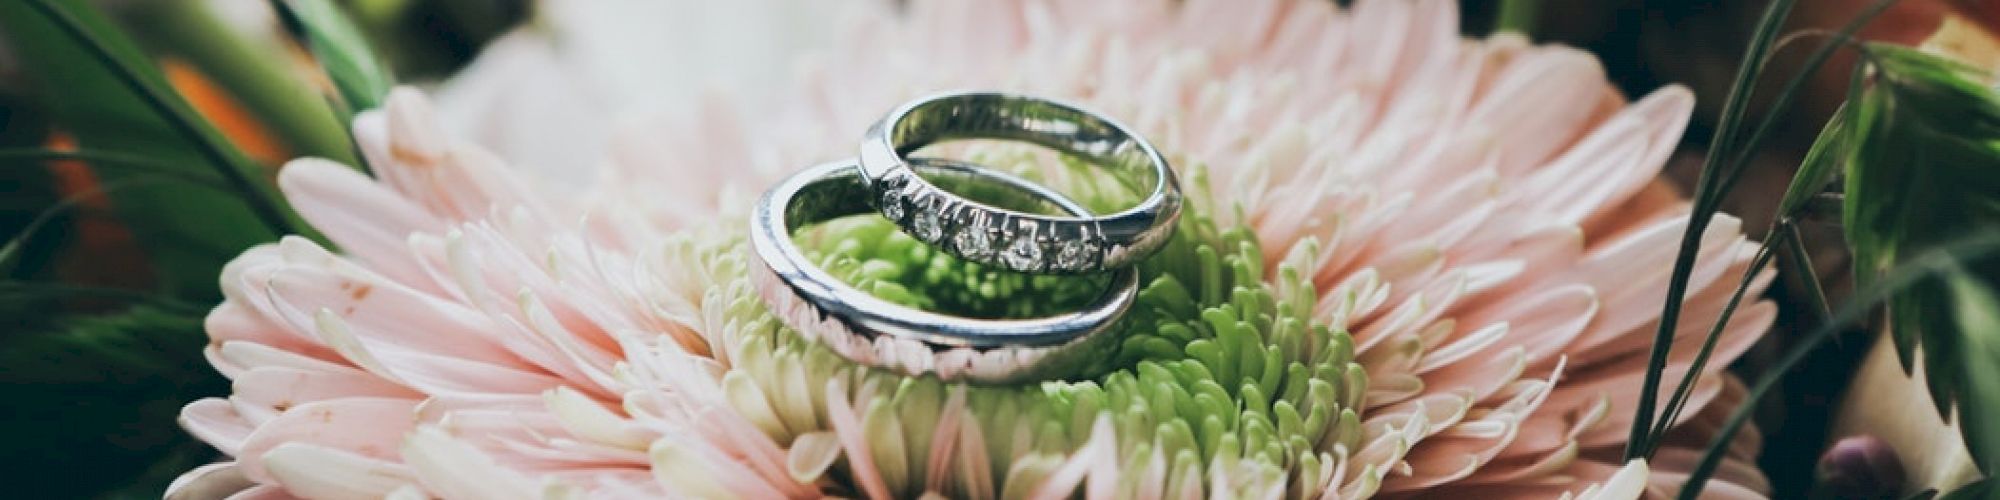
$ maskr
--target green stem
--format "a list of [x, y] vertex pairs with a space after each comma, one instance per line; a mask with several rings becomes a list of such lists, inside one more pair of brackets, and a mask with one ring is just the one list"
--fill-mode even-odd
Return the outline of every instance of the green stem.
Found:
[[235, 159], [232, 146], [215, 140], [201, 129], [191, 111], [175, 106], [175, 98], [162, 89], [150, 85], [139, 76], [139, 70], [125, 65], [104, 44], [87, 33], [79, 20], [70, 13], [53, 5], [49, 0], [32, 0], [28, 4], [87, 50], [101, 63], [105, 64], [110, 73], [137, 96], [179, 134], [192, 143], [233, 188], [244, 193], [252, 211], [268, 228], [278, 234], [304, 234], [286, 216], [287, 211], [268, 196], [253, 195], [265, 192]]
[[1789, 263], [1791, 273], [1799, 278], [1809, 309], [1815, 324], [1832, 321], [1832, 311], [1822, 286], [1815, 273], [1815, 269], [1797, 224], [1783, 224], [1785, 235], [1784, 256]]
[[1729, 192], [1741, 177], [1756, 151], [1755, 147], [1774, 129], [1806, 83], [1812, 79], [1838, 49], [1853, 44], [1853, 34], [1896, 2], [1896, 0], [1878, 0], [1840, 30], [1831, 34], [1832, 38], [1818, 47], [1807, 57], [1799, 72], [1786, 82], [1758, 125], [1742, 143], [1743, 147], [1724, 169], [1727, 174], [1721, 192]]
[[1678, 496], [1683, 500], [1696, 499], [1730, 447], [1733, 437], [1746, 423], [1764, 394], [1777, 385], [1784, 375], [1801, 362], [1822, 343], [1854, 322], [1866, 317], [1875, 305], [1919, 282], [1946, 271], [1959, 268], [1961, 262], [1971, 261], [2000, 251], [2000, 230], [1989, 230], [1941, 246], [1914, 257], [1885, 274], [1881, 281], [1856, 293], [1854, 298], [1836, 314], [1801, 338], [1773, 365], [1766, 370], [1750, 388], [1744, 403], [1733, 410], [1684, 484]]
[[352, 143], [345, 126], [329, 105], [325, 97], [296, 76], [288, 66], [285, 53], [268, 44], [255, 42], [219, 20], [210, 6], [200, 2], [140, 2], [135, 13], [148, 21], [131, 24], [136, 32], [199, 67], [205, 75], [224, 88], [288, 146], [294, 155], [322, 157], [352, 165], [356, 164]]
[[1503, 0], [1500, 4], [1494, 27], [1494, 32], [1504, 32], [1509, 31], [1531, 36], [1536, 27], [1540, 10], [1541, 0]]
[[1775, 256], [1774, 247], [1785, 244], [1793, 233], [1773, 231], [1765, 235], [1765, 241], [1744, 273], [1729, 299], [1712, 325], [1688, 371], [1684, 374], [1667, 404], [1662, 416], [1652, 429], [1644, 453], [1650, 456], [1683, 410], [1725, 329], [1757, 274], [1764, 269]]
[[1795, 0], [1775, 0], [1768, 7], [1738, 69], [1716, 130], [1710, 141], [1711, 148], [1696, 182], [1693, 205], [1670, 278], [1662, 313], [1650, 352], [1648, 364], [1624, 455], [1627, 460], [1643, 456], [1650, 447], [1649, 439], [1656, 412], [1657, 398], [1695, 259], [1699, 250], [1701, 237], [1710, 223], [1722, 196], [1721, 188], [1726, 175], [1719, 167], [1742, 122], [1753, 84], [1758, 78], [1772, 42]]

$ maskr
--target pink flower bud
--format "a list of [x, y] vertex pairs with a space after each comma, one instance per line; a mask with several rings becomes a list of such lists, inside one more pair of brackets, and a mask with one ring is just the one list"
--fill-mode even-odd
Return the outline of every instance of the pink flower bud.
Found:
[[1818, 489], [1829, 498], [1894, 498], [1905, 484], [1905, 474], [1895, 450], [1886, 442], [1872, 435], [1860, 435], [1843, 438], [1830, 447], [1818, 460], [1817, 471]]

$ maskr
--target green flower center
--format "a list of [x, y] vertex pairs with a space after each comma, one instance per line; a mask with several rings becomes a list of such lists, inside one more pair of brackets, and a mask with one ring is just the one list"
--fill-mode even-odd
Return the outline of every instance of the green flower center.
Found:
[[[1079, 379], [1010, 386], [968, 386], [965, 403], [986, 444], [989, 481], [975, 482], [967, 471], [952, 472], [943, 493], [995, 488], [1004, 496], [1023, 495], [1089, 439], [1093, 422], [1102, 414], [1110, 417], [1126, 482], [1137, 481], [1155, 461], [1165, 465], [1165, 491], [1178, 492], [1190, 476], [1207, 480], [1206, 469], [1225, 466], [1236, 484], [1210, 485], [1206, 488], [1285, 487], [1296, 494], [1317, 490], [1337, 463], [1361, 448], [1361, 417], [1368, 376], [1354, 360], [1353, 338], [1311, 320], [1317, 292], [1305, 278], [1312, 270], [1282, 263], [1268, 276], [1257, 238], [1245, 228], [1219, 230], [1210, 216], [1205, 176], [1197, 169], [1187, 180], [1189, 199], [1175, 237], [1163, 250], [1140, 265], [1143, 287], [1132, 310], [1113, 328], [1123, 339], [1115, 353]], [[748, 292], [739, 292], [732, 312], [750, 316], [728, 350], [734, 363], [730, 377], [750, 382], [768, 400], [777, 421], [764, 426], [781, 444], [802, 433], [829, 429], [822, 388], [826, 380], [849, 376], [880, 391], [861, 411], [875, 465], [895, 495], [922, 494], [935, 426], [954, 384], [859, 367], [781, 327]], [[1105, 276], [1032, 276], [978, 266], [924, 246], [877, 216], [845, 218], [800, 232], [797, 240], [822, 266], [861, 289], [896, 303], [941, 312], [984, 318], [1027, 317], [1077, 309], [1104, 291]], [[1059, 181], [1049, 183], [1095, 210], [1130, 205], [1128, 197]], [[1330, 478], [1335, 486], [1358, 479], [1365, 497], [1384, 472], [1369, 464], [1351, 464], [1345, 478]], [[845, 461], [829, 473], [837, 483], [853, 488]], [[809, 399], [787, 403], [795, 390], [812, 393]]]
[[812, 260], [851, 285], [891, 302], [931, 311], [974, 318], [1024, 318], [1042, 316], [1079, 309], [1101, 294], [1109, 280], [1104, 275], [1068, 276], [1032, 275], [970, 263], [920, 242], [880, 217], [868, 215], [840, 219], [803, 232], [797, 239]]

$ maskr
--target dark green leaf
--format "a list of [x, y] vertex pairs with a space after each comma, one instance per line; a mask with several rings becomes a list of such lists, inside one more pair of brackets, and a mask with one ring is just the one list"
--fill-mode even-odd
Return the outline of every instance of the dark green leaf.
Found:
[[198, 306], [175, 298], [122, 288], [111, 288], [36, 281], [0, 281], [0, 303], [5, 303], [9, 307], [0, 308], [0, 312], [26, 316], [12, 320], [17, 324], [8, 325], [20, 330], [31, 330], [41, 323], [22, 318], [46, 316], [52, 310], [59, 310], [63, 303], [72, 299], [96, 300], [138, 305], [147, 305], [167, 311], [198, 315], [210, 307]]
[[44, 168], [38, 162], [67, 160], [88, 163], [89, 167], [96, 169], [125, 169], [137, 173], [152, 174], [162, 179], [178, 181], [194, 186], [200, 186], [218, 190], [227, 194], [230, 188], [224, 181], [202, 171], [189, 171], [180, 165], [164, 163], [139, 155], [105, 151], [68, 151], [37, 148], [0, 149], [0, 166], [11, 168]]
[[372, 109], [378, 106], [394, 84], [392, 74], [371, 49], [360, 31], [339, 7], [329, 0], [273, 0], [280, 12], [304, 34], [308, 47], [352, 111]]
[[141, 305], [115, 314], [55, 320], [33, 331], [9, 327], [0, 341], [0, 388], [10, 410], [0, 413], [0, 439], [7, 443], [0, 452], [13, 477], [47, 479], [14, 482], [8, 496], [22, 498], [159, 497], [162, 489], [178, 472], [216, 458], [214, 452], [179, 429], [175, 422], [179, 407], [188, 400], [227, 392], [228, 382], [207, 367], [201, 354], [205, 340], [200, 313], [175, 312]]
[[[2000, 489], [1996, 488], [2000, 483], [1996, 483], [1991, 477], [1970, 483], [1943, 495], [1937, 500], [1989, 500], [2000, 494]], [[1931, 493], [1935, 496], [1935, 490]]]
[[1950, 355], [1959, 358], [1957, 378], [1959, 421], [1962, 435], [1976, 463], [1983, 459], [1982, 470], [1993, 471], [1991, 462], [2000, 452], [2000, 299], [1988, 285], [1966, 273], [1947, 276], [1946, 282], [1953, 299], [1951, 312], [1964, 342]]

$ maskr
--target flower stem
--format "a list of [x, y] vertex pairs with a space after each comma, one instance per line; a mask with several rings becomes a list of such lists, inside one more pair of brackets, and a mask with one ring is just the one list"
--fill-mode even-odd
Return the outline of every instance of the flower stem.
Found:
[[1531, 36], [1537, 24], [1541, 0], [1503, 0], [1500, 4], [1494, 27], [1494, 32], [1509, 31]]

